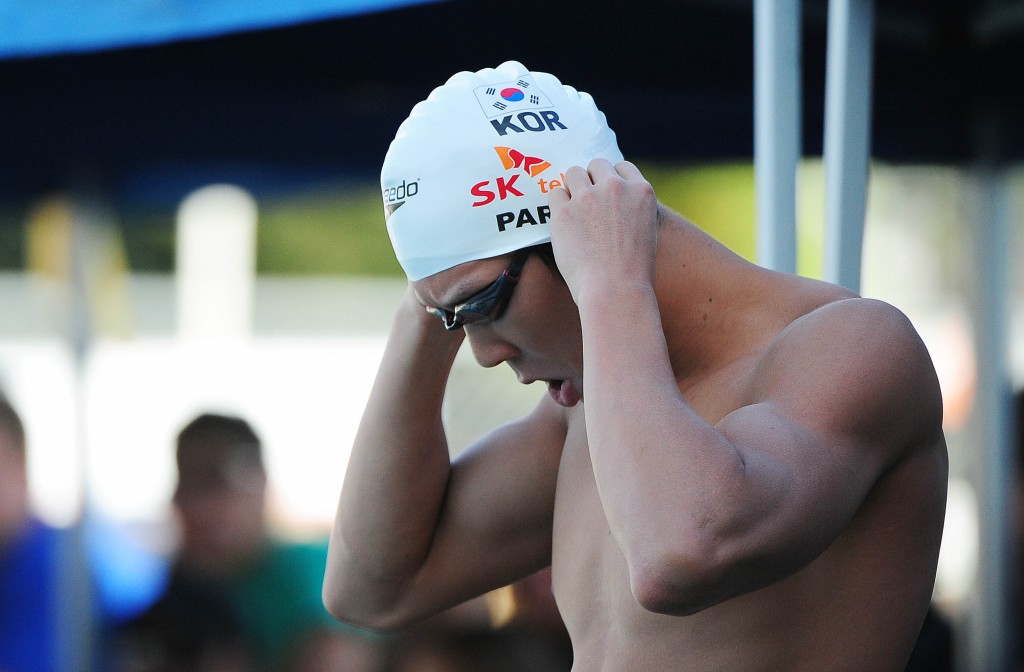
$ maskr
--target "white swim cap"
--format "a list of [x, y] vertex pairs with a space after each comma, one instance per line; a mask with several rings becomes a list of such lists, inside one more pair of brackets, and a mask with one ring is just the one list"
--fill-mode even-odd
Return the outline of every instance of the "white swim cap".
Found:
[[492, 257], [550, 240], [548, 191], [562, 184], [564, 170], [575, 165], [585, 166], [598, 156], [614, 162], [623, 160], [614, 135], [590, 95], [565, 86], [549, 73], [531, 72], [518, 62], [509, 61], [494, 69], [457, 73], [413, 108], [391, 144], [382, 168], [381, 183], [387, 228], [398, 259], [410, 280], [417, 280], [465, 262]]

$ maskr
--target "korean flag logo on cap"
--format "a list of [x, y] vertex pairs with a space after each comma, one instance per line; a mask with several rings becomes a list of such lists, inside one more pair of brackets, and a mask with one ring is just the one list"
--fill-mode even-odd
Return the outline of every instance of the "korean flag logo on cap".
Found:
[[513, 81], [474, 88], [474, 93], [486, 117], [490, 118], [526, 110], [552, 107], [551, 102], [536, 83], [531, 75], [526, 74]]

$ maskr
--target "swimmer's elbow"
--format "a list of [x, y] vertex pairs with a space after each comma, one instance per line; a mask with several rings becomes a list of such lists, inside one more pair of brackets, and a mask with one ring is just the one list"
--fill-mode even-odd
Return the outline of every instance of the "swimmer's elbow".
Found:
[[330, 616], [339, 622], [370, 630], [381, 631], [381, 624], [372, 618], [370, 613], [365, 611], [361, 612], [350, 608], [358, 602], [347, 598], [332, 586], [329, 573], [324, 580], [321, 596], [323, 605]]
[[401, 618], [394, 612], [383, 610], [351, 609], [349, 603], [343, 603], [333, 600], [325, 593], [323, 603], [326, 610], [336, 621], [364, 630], [380, 634], [392, 634], [401, 631], [413, 623]]
[[365, 630], [381, 634], [389, 634], [398, 632], [410, 626], [416, 620], [411, 617], [403, 615], [399, 609], [386, 606], [378, 600], [361, 598], [356, 595], [347, 594], [333, 587], [329, 573], [325, 578], [322, 591], [322, 603], [329, 615], [339, 622]]
[[630, 572], [630, 587], [634, 598], [641, 608], [654, 613], [678, 616], [692, 615], [726, 599], [727, 595], [723, 593], [723, 571], [709, 553], [679, 552], [672, 553], [665, 551], [660, 556], [635, 563]]

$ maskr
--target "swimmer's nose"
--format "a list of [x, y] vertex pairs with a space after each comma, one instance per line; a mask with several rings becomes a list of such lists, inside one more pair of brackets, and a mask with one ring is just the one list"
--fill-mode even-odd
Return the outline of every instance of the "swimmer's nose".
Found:
[[475, 329], [473, 325], [467, 325], [466, 336], [472, 350], [475, 359], [479, 365], [485, 368], [492, 368], [518, 355], [519, 351], [511, 344], [496, 336], [492, 330], [484, 328]]

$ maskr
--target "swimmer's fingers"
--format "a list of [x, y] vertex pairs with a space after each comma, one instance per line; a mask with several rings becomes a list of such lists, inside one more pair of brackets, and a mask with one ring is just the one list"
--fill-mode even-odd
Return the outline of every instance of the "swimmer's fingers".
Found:
[[609, 160], [602, 158], [596, 158], [589, 163], [587, 170], [593, 184], [597, 185], [602, 181], [607, 180], [622, 179], [626, 181], [646, 181], [642, 174], [635, 164], [631, 162], [623, 160], [613, 164]]
[[616, 170], [612, 163], [606, 159], [602, 158], [596, 158], [589, 163], [587, 169], [588, 174], [593, 184], [596, 184], [607, 179], [616, 177]]
[[574, 166], [565, 171], [565, 184], [560, 188], [551, 189], [548, 203], [555, 203], [562, 204], [571, 199], [574, 194], [579, 195], [583, 190], [596, 185], [606, 179], [620, 179], [630, 182], [647, 182], [637, 166], [631, 162], [623, 160], [613, 165], [608, 159], [599, 158], [591, 161], [586, 168], [579, 166]]
[[560, 187], [549, 188], [548, 203], [550, 207], [559, 207], [567, 203], [570, 199], [570, 194], [566, 186], [558, 186]]
[[629, 161], [624, 160], [615, 164], [614, 169], [620, 177], [628, 181], [646, 181], [646, 180], [637, 166]]
[[574, 195], [577, 195], [587, 188], [593, 186], [594, 182], [591, 177], [590, 173], [584, 168], [580, 166], [571, 166], [565, 173], [565, 177], [564, 190], [570, 198]]

